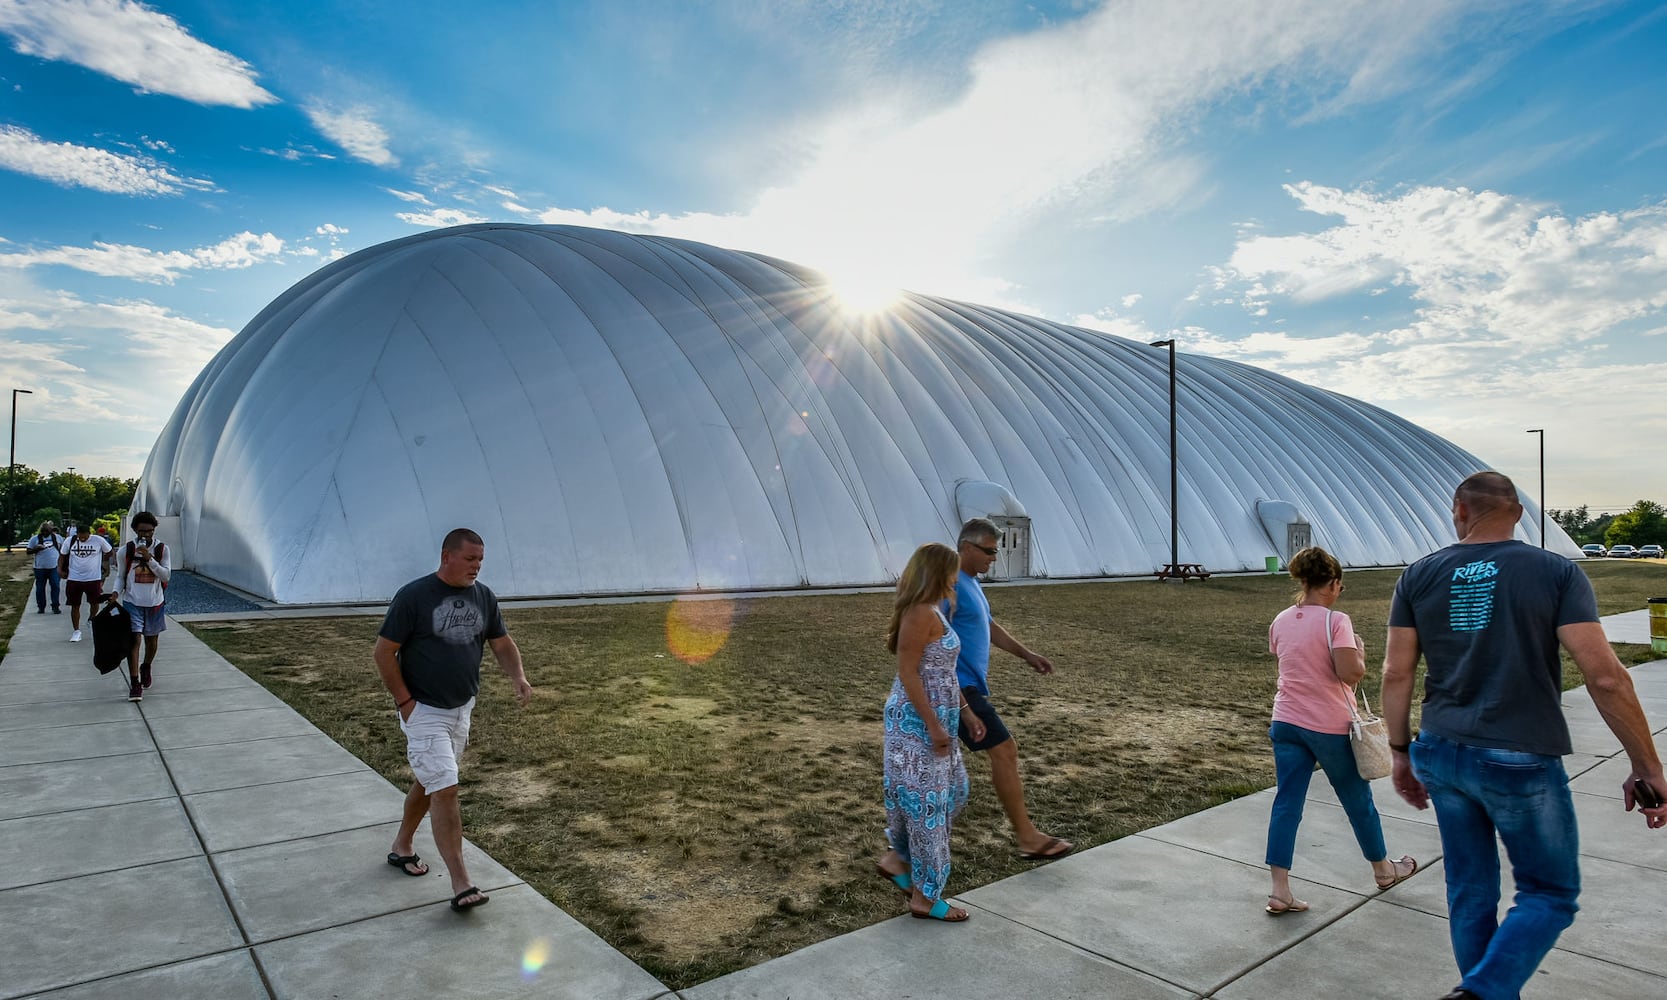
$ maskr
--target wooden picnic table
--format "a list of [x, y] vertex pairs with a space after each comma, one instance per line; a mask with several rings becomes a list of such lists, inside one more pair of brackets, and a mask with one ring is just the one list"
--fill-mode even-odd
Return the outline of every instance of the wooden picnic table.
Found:
[[1207, 580], [1211, 575], [1202, 564], [1194, 563], [1181, 563], [1177, 564], [1166, 564], [1162, 569], [1155, 571], [1155, 575], [1159, 581], [1176, 578], [1183, 581], [1189, 579]]

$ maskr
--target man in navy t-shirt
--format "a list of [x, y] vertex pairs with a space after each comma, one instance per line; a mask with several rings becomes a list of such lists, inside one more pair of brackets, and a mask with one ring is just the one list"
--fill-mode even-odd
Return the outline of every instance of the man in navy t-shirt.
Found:
[[[1563, 709], [1560, 645], [1572, 654], [1593, 701], [1626, 752], [1633, 769], [1622, 791], [1628, 812], [1634, 807], [1633, 781], [1641, 781], [1667, 799], [1667, 780], [1629, 675], [1606, 641], [1590, 582], [1574, 562], [1513, 538], [1523, 509], [1512, 481], [1497, 472], [1470, 475], [1454, 493], [1453, 522], [1459, 541], [1410, 565], [1397, 583], [1391, 606], [1382, 698], [1394, 758], [1393, 783], [1403, 798], [1420, 810], [1434, 803], [1443, 846], [1451, 942], [1463, 982], [1443, 1000], [1514, 999], [1579, 909], [1578, 833], [1562, 756], [1572, 752]], [[1517, 888], [1515, 903], [1502, 923], [1496, 918], [1500, 894], [1496, 837], [1506, 845]], [[1419, 656], [1428, 663], [1420, 731], [1412, 743], [1409, 714]], [[1667, 806], [1642, 810], [1650, 829], [1667, 826]]]
[[1029, 650], [992, 619], [988, 603], [976, 577], [990, 568], [998, 553], [999, 529], [988, 519], [972, 518], [963, 525], [957, 542], [961, 566], [956, 585], [956, 596], [951, 623], [961, 642], [956, 672], [967, 707], [986, 725], [982, 739], [974, 740], [964, 721], [959, 736], [968, 749], [988, 752], [993, 786], [1016, 834], [1021, 857], [1033, 860], [1047, 860], [1063, 856], [1073, 849], [1071, 842], [1043, 833], [1034, 826], [1026, 808], [1015, 742], [990, 702], [987, 679], [990, 649], [994, 646], [1020, 657], [1039, 674], [1050, 674], [1054, 668], [1048, 658]]
[[406, 797], [401, 824], [386, 861], [411, 876], [425, 876], [429, 869], [415, 853], [413, 838], [424, 815], [432, 814], [432, 834], [452, 882], [452, 910], [462, 911], [490, 901], [469, 880], [463, 858], [457, 763], [467, 742], [472, 708], [479, 688], [482, 647], [488, 645], [524, 707], [533, 693], [525, 676], [518, 647], [507, 632], [494, 593], [476, 580], [485, 554], [482, 538], [470, 529], [457, 528], [444, 537], [439, 570], [400, 588], [388, 609], [373, 654], [381, 679], [394, 699], [415, 780]]

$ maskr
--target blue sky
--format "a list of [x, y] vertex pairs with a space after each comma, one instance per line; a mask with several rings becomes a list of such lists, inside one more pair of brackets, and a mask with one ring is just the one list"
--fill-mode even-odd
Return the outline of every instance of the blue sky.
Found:
[[36, 468], [134, 476], [190, 379], [270, 299], [334, 257], [427, 228], [487, 220], [592, 225], [691, 238], [821, 267], [855, 288], [875, 283], [1005, 306], [1142, 340], [1177, 337], [1181, 351], [1231, 357], [1374, 403], [1440, 433], [1537, 490], [1539, 426], [1546, 428], [1548, 505], [1619, 509], [1667, 489], [1667, 6], [1637, 2], [1214, 0], [1013, 3], [990, 0], [641, 0], [514, 2], [0, 0], [0, 359], [8, 385], [34, 390], [20, 402], [17, 460]]

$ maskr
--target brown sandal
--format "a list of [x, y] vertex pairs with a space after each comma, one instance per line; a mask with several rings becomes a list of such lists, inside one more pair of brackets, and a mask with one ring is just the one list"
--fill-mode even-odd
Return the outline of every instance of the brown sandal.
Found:
[[[1389, 889], [1410, 877], [1419, 870], [1419, 863], [1410, 856], [1404, 855], [1391, 863], [1395, 873], [1388, 878], [1374, 876], [1377, 887], [1381, 891]], [[1411, 868], [1404, 874], [1400, 873], [1399, 865], [1410, 864]]]
[[1264, 910], [1270, 915], [1277, 916], [1292, 912], [1303, 912], [1309, 909], [1309, 903], [1297, 899], [1293, 896], [1288, 899], [1283, 899], [1273, 895], [1268, 895], [1269, 901]]

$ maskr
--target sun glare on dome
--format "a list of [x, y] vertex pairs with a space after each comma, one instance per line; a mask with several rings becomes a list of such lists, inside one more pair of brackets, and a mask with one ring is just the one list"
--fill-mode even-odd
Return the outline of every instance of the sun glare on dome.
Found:
[[867, 315], [885, 311], [897, 304], [902, 295], [902, 290], [895, 285], [871, 276], [835, 273], [829, 275], [829, 287], [838, 306], [848, 312]]

